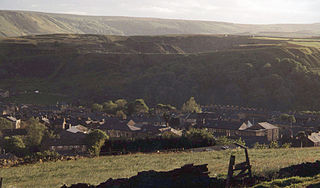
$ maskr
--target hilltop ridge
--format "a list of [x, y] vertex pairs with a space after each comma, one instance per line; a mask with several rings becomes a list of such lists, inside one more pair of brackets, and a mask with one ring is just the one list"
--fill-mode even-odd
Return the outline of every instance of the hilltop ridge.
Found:
[[320, 36], [320, 23], [312, 24], [280, 24], [260, 25], [238, 24], [223, 22], [207, 21], [189, 20], [167, 19], [151, 18], [129, 17], [105, 16], [90, 16], [65, 14], [47, 13], [27, 11], [18, 11], [0, 10], [0, 36], [21, 36], [39, 34], [53, 34], [58, 33], [81, 34], [123, 35], [127, 36], [136, 35], [155, 35], [178, 34], [225, 34], [248, 35], [273, 36], [298, 37], [307, 37]]

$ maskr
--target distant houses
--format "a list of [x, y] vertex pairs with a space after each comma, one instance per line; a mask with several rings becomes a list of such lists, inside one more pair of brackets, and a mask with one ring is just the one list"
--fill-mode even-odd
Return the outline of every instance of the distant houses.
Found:
[[86, 138], [86, 134], [80, 132], [74, 133], [64, 130], [63, 130], [58, 134], [58, 138], [52, 139], [47, 142], [46, 145], [51, 151], [55, 151], [61, 154], [70, 155], [78, 155], [85, 154], [87, 151]]
[[[301, 146], [306, 147], [320, 146], [320, 133], [315, 131], [315, 128], [305, 128], [310, 125], [315, 126], [320, 125], [320, 116], [312, 114], [301, 114], [297, 115], [297, 121], [300, 126], [295, 126], [291, 127], [287, 122], [280, 122], [276, 117], [282, 113], [276, 112], [270, 112], [260, 109], [218, 105], [203, 107], [203, 113], [180, 113], [176, 111], [171, 113], [168, 117], [164, 117], [163, 114], [138, 114], [126, 117], [126, 119], [118, 118], [114, 115], [101, 112], [93, 112], [88, 109], [82, 107], [58, 106], [47, 106], [25, 105], [16, 106], [11, 104], [2, 104], [0, 107], [1, 116], [12, 123], [15, 126], [11, 129], [1, 130], [3, 136], [13, 136], [18, 135], [22, 136], [27, 134], [23, 121], [25, 121], [32, 117], [37, 118], [50, 130], [58, 137], [46, 142], [48, 149], [59, 153], [70, 155], [83, 154], [87, 152], [87, 148], [84, 137], [94, 129], [100, 129], [107, 133], [110, 139], [118, 141], [125, 140], [140, 140], [156, 139], [160, 140], [167, 136], [175, 135], [180, 137], [191, 128], [205, 129], [216, 137], [223, 136], [236, 139], [240, 138], [245, 141], [248, 146], [252, 146], [257, 142], [261, 144], [268, 144], [274, 141], [282, 142], [286, 136], [286, 142], [290, 142], [297, 147]], [[297, 137], [296, 135], [302, 131], [306, 132], [305, 137]]]

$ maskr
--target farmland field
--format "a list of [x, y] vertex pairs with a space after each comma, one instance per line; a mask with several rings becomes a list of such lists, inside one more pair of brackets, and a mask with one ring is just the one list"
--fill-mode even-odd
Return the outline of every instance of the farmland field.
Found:
[[[130, 177], [135, 175], [141, 171], [150, 170], [165, 171], [174, 169], [190, 163], [199, 164], [208, 164], [211, 177], [226, 177], [229, 159], [231, 153], [236, 154], [236, 163], [244, 161], [244, 152], [241, 150], [228, 151], [217, 151], [186, 153], [187, 152], [175, 153], [170, 153], [136, 154], [116, 156], [104, 156], [96, 158], [88, 158], [71, 161], [64, 161], [40, 163], [16, 167], [6, 168], [0, 169], [0, 176], [4, 178], [4, 187], [60, 187], [64, 184], [82, 183], [98, 184], [105, 181], [110, 178], [117, 178]], [[292, 148], [288, 149], [278, 149], [258, 150], [252, 149], [248, 151], [253, 168], [253, 173], [257, 175], [271, 176], [281, 168], [308, 161], [313, 162], [320, 158], [320, 150], [313, 148]], [[314, 179], [306, 179], [306, 181], [314, 181], [320, 179], [315, 177]]]

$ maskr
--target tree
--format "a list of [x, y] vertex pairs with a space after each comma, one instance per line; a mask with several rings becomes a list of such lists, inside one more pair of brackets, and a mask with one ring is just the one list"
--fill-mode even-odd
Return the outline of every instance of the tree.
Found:
[[0, 130], [5, 129], [13, 129], [14, 128], [14, 124], [10, 121], [4, 118], [0, 117]]
[[117, 110], [123, 110], [121, 111], [125, 110], [126, 107], [128, 103], [125, 99], [119, 99], [115, 101], [115, 103], [117, 106]]
[[45, 135], [45, 130], [46, 132], [47, 128], [44, 124], [40, 123], [38, 119], [32, 118], [31, 118], [26, 122], [27, 126], [26, 129], [27, 133], [26, 138], [25, 136], [27, 146], [30, 147], [36, 147], [40, 146], [41, 143], [44, 135]]
[[307, 137], [304, 131], [299, 131], [301, 132], [298, 132], [297, 136], [300, 141], [300, 146], [302, 149], [303, 145], [303, 142], [306, 137]]
[[115, 114], [118, 107], [119, 106], [112, 101], [110, 100], [104, 103], [103, 104], [103, 110], [108, 113]]
[[281, 113], [280, 118], [282, 121], [286, 121], [286, 122], [290, 123], [291, 126], [293, 123], [296, 123], [296, 120], [294, 115], [282, 114]]
[[121, 119], [127, 119], [127, 117], [125, 113], [121, 110], [116, 112], [116, 117], [120, 118]]
[[186, 134], [185, 136], [193, 146], [197, 147], [214, 145], [215, 144], [215, 140], [213, 134], [204, 129], [190, 129]]
[[133, 102], [131, 102], [128, 106], [128, 112], [129, 114], [138, 113], [148, 113], [149, 111], [149, 107], [148, 107], [143, 99], [137, 99]]
[[5, 137], [4, 140], [4, 149], [8, 152], [12, 153], [20, 157], [24, 155], [26, 147], [21, 137], [17, 136], [13, 136], [11, 137]]
[[96, 103], [92, 104], [92, 105], [91, 109], [96, 112], [102, 112], [103, 110], [103, 105]]
[[88, 134], [86, 139], [88, 150], [90, 154], [90, 155], [95, 156], [99, 156], [101, 149], [101, 148], [104, 144], [107, 139], [109, 139], [109, 138], [105, 132], [101, 130], [97, 129], [95, 129]]
[[199, 104], [197, 104], [194, 98], [195, 97], [191, 97], [190, 99], [183, 104], [182, 109], [183, 112], [187, 112], [191, 113], [194, 112], [199, 113], [201, 112], [201, 108]]

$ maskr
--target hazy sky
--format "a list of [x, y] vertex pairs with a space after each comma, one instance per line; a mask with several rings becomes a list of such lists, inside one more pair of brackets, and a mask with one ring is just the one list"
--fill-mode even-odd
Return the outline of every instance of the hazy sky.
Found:
[[123, 16], [146, 17], [170, 18], [177, 19], [188, 19], [203, 20], [222, 21], [240, 23], [264, 24], [273, 23], [311, 23], [320, 22], [320, 0], [0, 0], [0, 9], [5, 10], [29, 10], [46, 12], [65, 13], [88, 15]]

